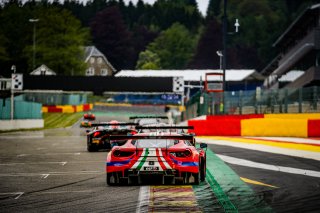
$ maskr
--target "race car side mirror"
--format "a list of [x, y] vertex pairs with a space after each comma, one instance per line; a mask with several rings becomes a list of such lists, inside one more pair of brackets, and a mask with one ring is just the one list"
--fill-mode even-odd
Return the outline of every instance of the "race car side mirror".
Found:
[[203, 143], [200, 143], [200, 148], [205, 149], [203, 148], [207, 148], [207, 144]]

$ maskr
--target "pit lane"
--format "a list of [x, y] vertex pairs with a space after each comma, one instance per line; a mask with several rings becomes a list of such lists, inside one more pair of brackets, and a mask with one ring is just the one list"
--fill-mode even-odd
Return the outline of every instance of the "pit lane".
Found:
[[[37, 211], [62, 212], [125, 212], [169, 211], [222, 212], [228, 211], [233, 212], [255, 212], [262, 209], [268, 212], [302, 212], [310, 212], [319, 210], [317, 203], [320, 197], [319, 189], [320, 185], [319, 178], [296, 174], [275, 171], [235, 164], [231, 162], [224, 162], [216, 155], [233, 157], [237, 159], [244, 159], [260, 163], [287, 167], [291, 167], [314, 171], [320, 171], [319, 162], [315, 160], [241, 148], [234, 146], [211, 143], [208, 148], [213, 152], [210, 160], [213, 164], [207, 166], [213, 178], [207, 176], [206, 182], [198, 186], [167, 186], [155, 185], [110, 187], [106, 185], [105, 174], [105, 160], [107, 152], [90, 153], [86, 151], [86, 139], [84, 135], [84, 129], [80, 129], [76, 123], [73, 128], [31, 132], [21, 132], [0, 134], [0, 212], [33, 212]], [[126, 121], [128, 115], [122, 112], [110, 113], [101, 110], [97, 115], [99, 120], [104, 121], [115, 119]], [[136, 111], [128, 114], [133, 115]]]

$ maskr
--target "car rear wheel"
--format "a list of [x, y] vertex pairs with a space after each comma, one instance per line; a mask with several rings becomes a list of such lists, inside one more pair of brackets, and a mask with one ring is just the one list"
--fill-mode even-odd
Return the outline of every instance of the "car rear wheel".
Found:
[[196, 173], [193, 174], [194, 178], [194, 185], [199, 185], [200, 181], [200, 172]]
[[92, 152], [97, 152], [98, 150], [98, 148], [96, 146], [92, 145], [88, 145], [87, 147], [87, 151]]
[[200, 169], [200, 181], [204, 181], [205, 180], [206, 172], [206, 163], [204, 159], [201, 160]]
[[118, 182], [119, 184], [118, 178], [116, 173], [112, 173], [112, 172], [110, 173], [106, 173], [106, 181], [108, 185], [113, 186], [117, 184]]
[[98, 151], [98, 147], [94, 144], [91, 143], [91, 137], [88, 136], [87, 139], [87, 151], [91, 152], [95, 152]]

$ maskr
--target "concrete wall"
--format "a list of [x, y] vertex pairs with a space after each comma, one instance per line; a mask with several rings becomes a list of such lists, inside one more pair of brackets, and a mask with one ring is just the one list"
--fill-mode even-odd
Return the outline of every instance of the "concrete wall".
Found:
[[22, 120], [0, 120], [0, 130], [6, 130], [23, 129], [42, 128], [44, 127], [44, 120], [42, 119], [24, 119]]

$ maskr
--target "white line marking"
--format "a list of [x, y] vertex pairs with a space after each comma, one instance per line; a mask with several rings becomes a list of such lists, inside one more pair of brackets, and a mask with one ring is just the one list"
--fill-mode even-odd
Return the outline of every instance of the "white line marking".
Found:
[[269, 142], [278, 141], [285, 142], [296, 143], [311, 144], [320, 145], [320, 140], [311, 139], [307, 138], [303, 138], [287, 137], [286, 138], [280, 137], [244, 137], [244, 138], [262, 140], [272, 140]]
[[57, 172], [39, 173], [6, 173], [0, 174], [0, 177], [18, 177], [35, 176], [41, 176], [42, 179], [45, 175], [54, 175], [58, 176], [59, 175], [88, 175], [101, 174], [105, 174], [105, 172], [103, 171], [78, 171], [76, 172]]
[[48, 148], [38, 148], [35, 150], [43, 150]]
[[19, 195], [14, 198], [15, 200], [16, 198], [16, 200], [20, 198], [24, 193], [25, 192], [18, 192], [17, 194]]
[[225, 146], [229, 146], [233, 147], [259, 151], [264, 152], [278, 154], [291, 156], [304, 158], [316, 160], [320, 161], [320, 156], [319, 152], [315, 152], [300, 150], [282, 148], [258, 144], [247, 143], [241, 142], [237, 142], [233, 141], [231, 142], [227, 140], [219, 140], [203, 138], [198, 138], [198, 142], [203, 142], [209, 144], [213, 144]]
[[11, 192], [13, 193], [7, 192], [9, 193], [0, 193], [0, 195], [16, 195], [14, 199], [18, 199], [25, 193], [23, 192]]
[[75, 152], [77, 153], [50, 153], [36, 154], [20, 154], [16, 156], [18, 157], [33, 156], [50, 155], [78, 155], [82, 154], [79, 152]]
[[8, 166], [25, 165], [34, 165], [45, 164], [43, 165], [48, 164], [58, 164], [62, 166], [66, 165], [67, 164], [76, 164], [93, 163], [100, 163], [102, 164], [106, 162], [104, 161], [75, 161], [73, 162], [45, 162], [29, 163], [0, 163], [0, 166]]
[[37, 192], [33, 194], [54, 194], [69, 193], [90, 193], [94, 192], [91, 190], [84, 190], [82, 191], [60, 191], [46, 192]]
[[236, 158], [218, 154], [216, 155], [224, 161], [231, 164], [249, 167], [275, 171], [281, 172], [294, 174], [303, 175], [314, 177], [320, 177], [320, 172], [317, 171], [300, 169], [296, 168], [279, 166], [268, 164], [259, 163], [251, 161], [238, 158]]
[[141, 186], [140, 188], [138, 200], [138, 204], [136, 209], [136, 213], [148, 212], [149, 201], [150, 197], [150, 186]]
[[42, 179], [46, 179], [50, 174], [42, 174]]

